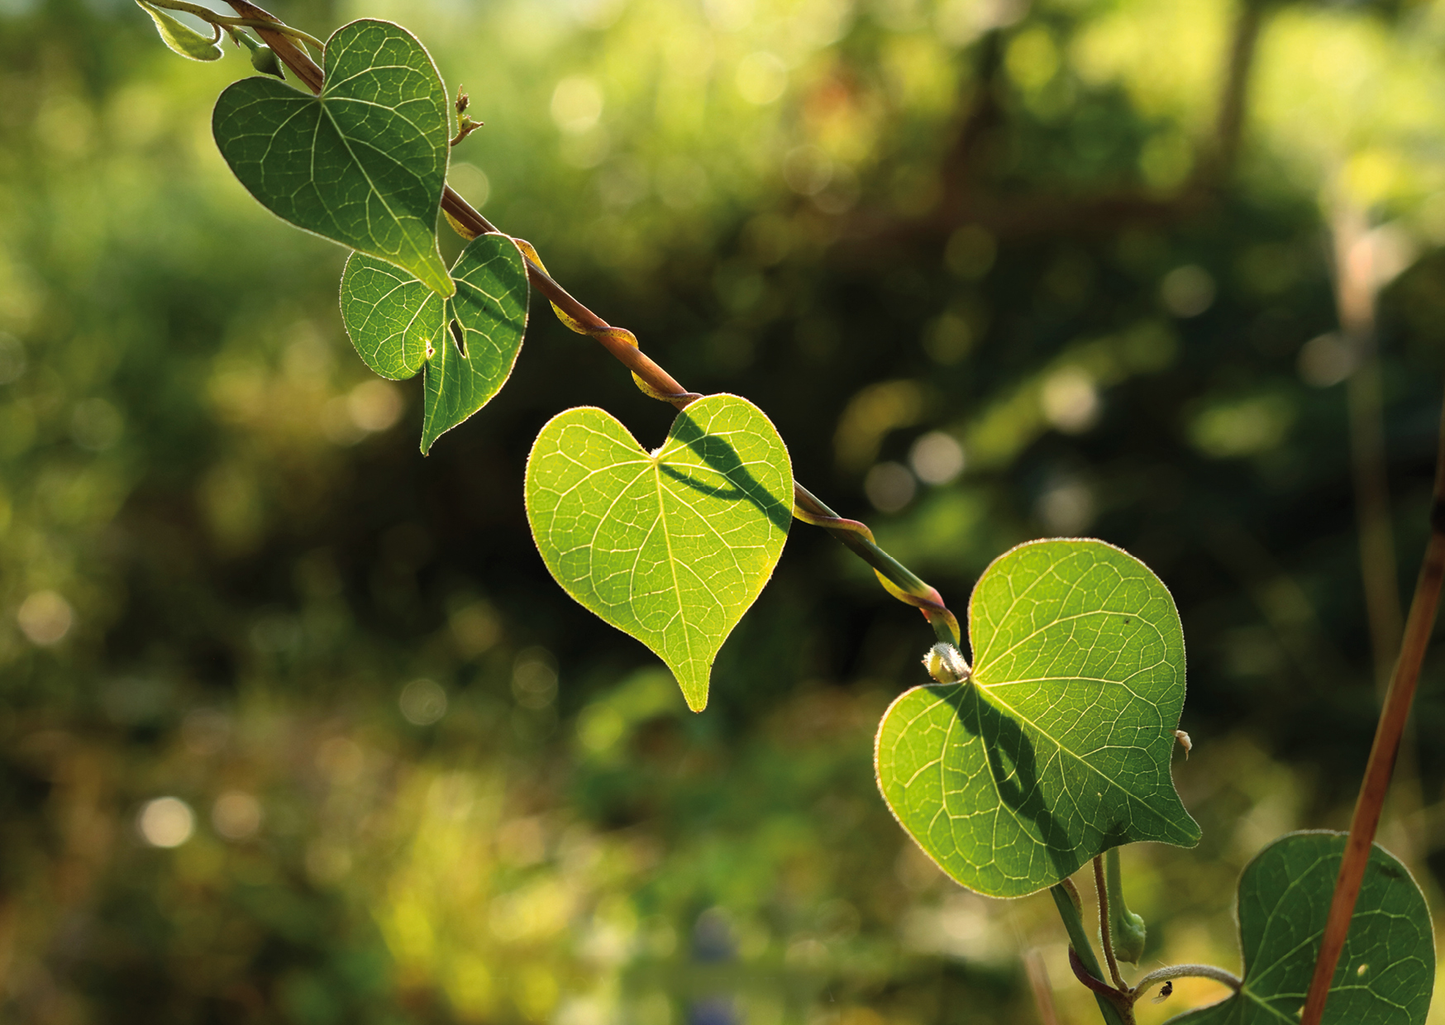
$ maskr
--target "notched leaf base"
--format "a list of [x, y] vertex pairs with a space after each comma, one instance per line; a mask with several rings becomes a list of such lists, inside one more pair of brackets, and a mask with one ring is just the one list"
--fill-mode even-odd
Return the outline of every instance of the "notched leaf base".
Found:
[[526, 475], [526, 506], [534, 538], [548, 570], [574, 599], [615, 627], [640, 640], [660, 656], [676, 676], [689, 707], [700, 712], [707, 704], [712, 662], [724, 641], [765, 585], [781, 553], [791, 520], [793, 481], [787, 449], [768, 418], [752, 403], [732, 395], [711, 395], [691, 403], [675, 420], [665, 444], [652, 454], [644, 450], [621, 423], [601, 409], [586, 407], [564, 411], [543, 427], [530, 453]]
[[995, 560], [978, 581], [970, 602], [969, 629], [975, 660], [967, 683], [915, 687], [900, 696], [883, 716], [876, 741], [875, 764], [881, 792], [900, 824], [946, 873], [969, 889], [1000, 898], [1026, 895], [1058, 882], [1107, 848], [1145, 839], [1192, 847], [1201, 836], [1197, 825], [1184, 809], [1173, 786], [1169, 763], [1185, 692], [1183, 632], [1169, 591], [1143, 563], [1113, 546], [1094, 540], [1048, 540], [1024, 544]]

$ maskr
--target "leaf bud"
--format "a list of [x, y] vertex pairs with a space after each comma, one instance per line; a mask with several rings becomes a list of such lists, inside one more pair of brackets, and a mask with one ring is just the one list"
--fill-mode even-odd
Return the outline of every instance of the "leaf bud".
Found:
[[963, 683], [971, 676], [971, 669], [957, 648], [953, 644], [941, 642], [934, 645], [924, 656], [923, 663], [932, 678], [939, 683]]
[[249, 56], [252, 66], [258, 71], [284, 80], [284, 75], [281, 64], [276, 54], [269, 46], [262, 44], [250, 50]]

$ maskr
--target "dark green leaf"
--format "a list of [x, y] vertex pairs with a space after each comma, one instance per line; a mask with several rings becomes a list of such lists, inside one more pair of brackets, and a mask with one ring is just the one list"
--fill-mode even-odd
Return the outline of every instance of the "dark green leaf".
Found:
[[409, 32], [389, 22], [362, 19], [339, 28], [325, 44], [325, 80], [322, 92], [315, 97], [271, 78], [253, 77], [232, 84], [220, 95], [213, 116], [213, 135], [232, 171], [259, 202], [292, 224], [404, 269], [440, 295], [451, 296], [454, 287], [438, 249], [435, 232], [448, 161], [448, 98], [437, 70], [421, 44]]
[[[1280, 1025], [1297, 1022], [1309, 987], [1346, 839], [1343, 833], [1309, 832], [1284, 835], [1254, 858], [1242, 874], [1238, 890], [1238, 920], [1245, 973], [1243, 990], [1220, 1003], [1170, 1019], [1173, 1025]], [[1344, 949], [1335, 973], [1323, 1020], [1324, 1025], [1418, 1025], [1426, 1020], [1433, 988], [1435, 961], [1432, 926], [1424, 896], [1404, 866], [1376, 844], [1372, 850]]]
[[438, 436], [466, 420], [492, 398], [509, 377], [525, 333], [529, 287], [522, 255], [514, 242], [505, 235], [491, 234], [472, 240], [451, 269], [457, 294], [445, 299], [412, 276], [390, 264], [357, 252], [349, 258], [341, 283], [341, 311], [351, 340], [366, 364], [383, 377], [398, 380], [411, 377], [425, 366], [425, 408], [421, 447], [425, 453]]

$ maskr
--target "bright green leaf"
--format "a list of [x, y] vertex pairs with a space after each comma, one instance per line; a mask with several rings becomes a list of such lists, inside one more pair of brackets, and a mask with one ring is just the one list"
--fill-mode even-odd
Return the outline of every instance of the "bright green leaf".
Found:
[[1095, 540], [1048, 540], [1023, 544], [995, 560], [978, 581], [969, 604], [969, 630], [976, 662], [969, 682], [913, 688], [900, 696], [884, 715], [876, 740], [876, 769], [883, 796], [906, 831], [952, 878], [967, 887], [992, 896], [1022, 896], [1058, 882], [1106, 848], [1134, 841], [1160, 841], [1191, 847], [1201, 835], [1172, 787], [1170, 760], [1185, 692], [1183, 635], [1177, 612], [1167, 589], [1145, 565], [1117, 548]]
[[409, 378], [425, 367], [425, 408], [421, 448], [424, 453], [443, 432], [457, 426], [485, 405], [505, 383], [517, 358], [527, 322], [528, 284], [523, 258], [516, 244], [505, 235], [488, 234], [471, 241], [452, 267], [457, 293], [445, 299], [396, 266], [357, 252], [347, 262], [341, 285], [341, 311], [351, 340], [367, 365], [381, 376], [395, 380]]
[[385, 21], [359, 20], [339, 28], [327, 42], [324, 55], [325, 85], [317, 97], [270, 78], [251, 77], [232, 84], [219, 96], [213, 115], [213, 135], [232, 171], [259, 202], [292, 224], [404, 269], [440, 295], [453, 295], [453, 284], [436, 244], [436, 225], [448, 160], [448, 99], [437, 69], [421, 44], [403, 28]]
[[182, 56], [196, 61], [215, 61], [224, 55], [219, 43], [221, 31], [219, 26], [214, 26], [214, 34], [209, 36], [197, 31], [166, 12], [142, 0], [136, 0], [137, 4], [151, 17], [163, 41], [169, 49]]
[[643, 450], [623, 425], [604, 410], [589, 407], [567, 410], [547, 422], [534, 443], [526, 471], [526, 503], [533, 534], [546, 565], [564, 589], [589, 610], [649, 646], [672, 670], [690, 707], [697, 712], [706, 707], [711, 666], [722, 643], [765, 586], [780, 555], [791, 520], [793, 485], [790, 460], [784, 443], [767, 417], [745, 399], [726, 394], [703, 397], [679, 413], [663, 446], [650, 453]]
[[[1309, 832], [1285, 835], [1258, 854], [1245, 869], [1239, 883], [1237, 913], [1245, 972], [1243, 990], [1221, 1002], [1171, 1019], [1171, 1025], [1279, 1025], [1297, 1022], [1309, 987], [1346, 840], [1344, 833]], [[1345, 945], [1333, 979], [1323, 1021], [1327, 1025], [1418, 1025], [1426, 1020], [1433, 988], [1435, 961], [1432, 926], [1425, 898], [1405, 867], [1377, 844], [1372, 851]]]

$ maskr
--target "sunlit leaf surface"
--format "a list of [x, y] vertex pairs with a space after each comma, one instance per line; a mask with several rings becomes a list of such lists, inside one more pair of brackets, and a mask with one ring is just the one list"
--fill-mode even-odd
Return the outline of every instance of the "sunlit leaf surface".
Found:
[[481, 236], [469, 244], [452, 267], [457, 293], [446, 299], [394, 265], [357, 252], [348, 260], [341, 287], [341, 308], [347, 330], [360, 356], [377, 374], [395, 380], [409, 378], [425, 366], [425, 409], [421, 447], [424, 453], [443, 432], [460, 424], [485, 405], [507, 381], [520, 348], [527, 321], [528, 282], [521, 252], [509, 237], [494, 234]]
[[994, 896], [1020, 896], [1053, 884], [1108, 847], [1143, 839], [1193, 846], [1200, 832], [1178, 799], [1168, 768], [1185, 690], [1182, 630], [1173, 601], [1158, 577], [1131, 555], [1098, 540], [1050, 540], [1021, 545], [992, 562], [970, 598], [969, 629], [976, 661], [971, 680], [957, 685], [915, 687], [898, 698], [885, 715], [877, 736], [876, 765], [882, 794], [905, 829], [950, 876], [971, 889]]
[[[1308, 991], [1346, 839], [1344, 833], [1310, 832], [1283, 836], [1257, 855], [1241, 875], [1238, 892], [1238, 918], [1245, 973], [1242, 991], [1217, 1004], [1171, 1019], [1177, 1025], [1269, 1025], [1297, 1021]], [[1435, 960], [1431, 920], [1423, 895], [1403, 864], [1376, 844], [1372, 851], [1346, 942], [1333, 979], [1323, 1021], [1328, 1025], [1412, 1025], [1425, 1022], [1433, 986]]]
[[143, 0], [137, 0], [137, 4], [151, 17], [161, 38], [168, 48], [174, 52], [189, 59], [207, 62], [219, 59], [224, 55], [219, 43], [219, 29], [209, 35], [201, 33], [180, 21], [165, 11], [157, 8]]
[[408, 270], [436, 293], [452, 295], [453, 285], [437, 247], [435, 229], [448, 161], [448, 102], [445, 88], [428, 53], [409, 32], [390, 22], [363, 19], [339, 28], [326, 43], [324, 61], [326, 76], [322, 93], [314, 96], [268, 77], [251, 77], [230, 85], [219, 97], [213, 115], [213, 137], [233, 172], [258, 201], [281, 217], [299, 227]]
[[780, 555], [791, 520], [793, 482], [788, 452], [772, 424], [756, 406], [733, 395], [712, 395], [695, 402], [678, 415], [663, 446], [650, 453], [643, 450], [620, 422], [603, 410], [588, 407], [569, 410], [551, 419], [536, 439], [526, 471], [526, 503], [535, 540], [549, 570], [575, 600], [655, 651], [673, 672], [691, 709], [706, 707], [712, 662], [723, 642], [767, 582]]

